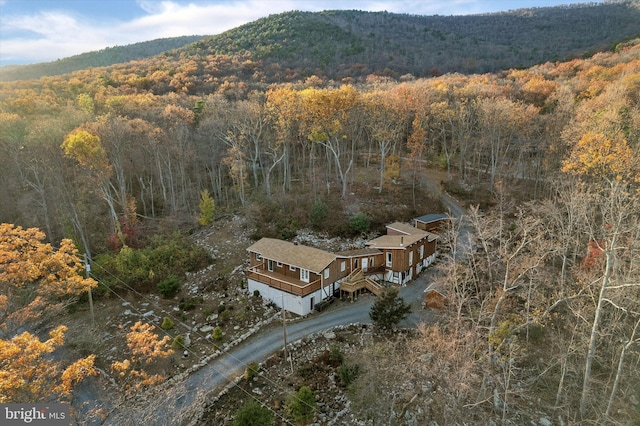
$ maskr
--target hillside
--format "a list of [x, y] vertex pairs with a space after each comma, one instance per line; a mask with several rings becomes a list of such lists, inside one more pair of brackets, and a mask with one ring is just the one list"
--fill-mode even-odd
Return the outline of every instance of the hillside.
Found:
[[247, 53], [255, 61], [262, 61], [265, 67], [277, 64], [280, 68], [293, 70], [300, 75], [323, 75], [332, 79], [372, 74], [384, 74], [396, 77], [408, 73], [421, 77], [450, 72], [473, 73], [495, 72], [503, 69], [527, 67], [548, 61], [554, 61], [601, 51], [624, 39], [638, 35], [638, 23], [640, 19], [640, 3], [635, 1], [598, 5], [580, 5], [561, 7], [516, 10], [498, 14], [459, 16], [424, 16], [358, 11], [292, 12], [271, 16], [203, 40], [176, 52], [200, 56], [215, 54], [229, 55]]
[[[410, 78], [397, 62], [387, 61], [388, 69], [373, 73], [376, 56], [352, 66], [340, 46], [355, 45], [348, 58], [361, 58], [369, 49], [345, 17], [399, 21], [413, 17], [355, 12], [291, 13], [259, 22], [297, 21], [296, 37], [289, 23], [258, 38], [233, 32], [149, 58], [57, 76], [0, 83], [0, 225], [0, 303], [0, 362], [9, 380], [0, 380], [0, 402], [46, 401], [52, 393], [42, 387], [15, 387], [34, 372], [57, 376], [92, 372], [76, 362], [91, 362], [101, 373], [74, 387], [68, 398], [80, 409], [72, 413], [81, 424], [178, 424], [181, 413], [163, 401], [190, 402], [205, 410], [200, 424], [231, 425], [249, 396], [289, 423], [296, 422], [289, 401], [303, 384], [315, 393], [317, 425], [339, 418], [347, 424], [472, 424], [517, 425], [640, 424], [640, 313], [640, 262], [640, 37], [588, 56], [483, 74], [447, 73], [437, 77]], [[451, 196], [457, 200], [465, 216], [436, 242], [441, 257], [422, 276], [445, 294], [449, 305], [438, 314], [438, 322], [412, 332], [384, 335], [358, 326], [352, 336], [338, 331], [311, 339], [309, 345], [266, 360], [257, 376], [243, 382], [217, 401], [206, 399], [198, 385], [193, 399], [182, 392], [212, 359], [251, 332], [259, 340], [268, 320], [278, 329], [283, 316], [247, 289], [247, 248], [263, 236], [312, 245], [346, 243], [340, 250], [361, 247], [360, 241], [381, 235], [395, 221], [407, 223], [419, 215], [445, 212]], [[605, 46], [605, 32], [625, 27], [628, 16], [606, 17], [610, 6], [636, 18], [638, 1], [589, 7], [517, 12], [521, 15], [566, 11], [575, 21], [586, 9], [606, 24], [583, 18], [573, 37], [556, 38], [556, 48], [578, 48], [584, 38]], [[16, 343], [37, 343], [53, 330], [59, 347], [63, 332], [59, 325], [68, 327], [58, 369], [26, 368]], [[85, 274], [81, 257], [91, 260], [91, 276], [100, 282], [90, 296], [65, 290]], [[319, 51], [332, 49], [321, 74], [305, 51], [315, 36]], [[536, 44], [533, 32], [528, 43], [525, 23], [508, 43]], [[354, 305], [345, 299], [323, 312], [349, 310]], [[477, 32], [478, 44], [495, 46], [489, 35]], [[149, 413], [148, 422], [135, 421], [128, 414]], [[231, 50], [213, 50], [215, 40]], [[164, 344], [175, 346], [173, 355], [163, 351]], [[370, 25], [373, 38], [385, 32]], [[140, 352], [160, 356], [142, 360]], [[86, 400], [99, 405], [90, 412]], [[502, 15], [479, 17], [499, 21]], [[336, 41], [322, 45], [325, 35]]]
[[52, 76], [65, 74], [92, 67], [102, 67], [133, 60], [146, 58], [167, 51], [181, 47], [199, 40], [203, 36], [183, 36], [178, 37], [158, 39], [124, 46], [115, 46], [106, 48], [99, 51], [84, 53], [55, 61], [49, 62], [25, 65], [9, 65], [0, 67], [0, 81], [12, 81], [22, 79], [37, 79], [44, 76]]
[[[0, 68], [0, 82], [60, 75], [87, 68], [115, 65], [121, 70], [129, 60], [146, 59], [147, 75], [158, 69], [173, 68], [177, 70], [187, 61], [193, 60], [200, 63], [200, 71], [207, 74], [238, 75], [233, 63], [251, 61], [251, 66], [240, 70], [240, 80], [256, 79], [269, 83], [300, 79], [314, 75], [329, 79], [362, 78], [372, 74], [398, 78], [409, 73], [416, 77], [428, 77], [453, 72], [468, 74], [494, 72], [511, 68], [525, 68], [541, 63], [591, 55], [639, 35], [640, 0], [628, 0], [603, 4], [586, 4], [546, 8], [522, 9], [495, 14], [459, 16], [423, 16], [382, 12], [345, 11], [303, 12], [295, 11], [269, 16], [217, 35], [204, 38], [197, 36], [171, 38], [109, 48], [47, 63], [22, 66], [8, 66]], [[210, 61], [220, 62], [219, 57], [228, 58], [209, 69]]]

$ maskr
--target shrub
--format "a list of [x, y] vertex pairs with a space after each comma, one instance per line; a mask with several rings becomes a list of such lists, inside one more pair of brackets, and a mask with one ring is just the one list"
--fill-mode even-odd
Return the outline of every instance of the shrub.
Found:
[[341, 382], [344, 387], [348, 386], [356, 379], [360, 372], [360, 367], [358, 364], [350, 365], [346, 364], [342, 364], [339, 369], [339, 374]]
[[189, 299], [182, 298], [179, 303], [178, 307], [183, 311], [187, 311], [195, 309], [197, 299], [191, 298], [187, 298]]
[[138, 291], [151, 291], [156, 288], [159, 283], [173, 276], [182, 276], [185, 272], [199, 269], [211, 263], [211, 257], [205, 249], [196, 245], [185, 236], [178, 233], [154, 237], [144, 248], [136, 249], [126, 246], [116, 254], [107, 253], [98, 255], [95, 260], [96, 267], [94, 273], [98, 279], [111, 289], [121, 288], [123, 282], [130, 283]]
[[260, 293], [259, 290], [254, 290], [253, 292], [253, 296], [256, 297], [260, 297]]
[[248, 364], [247, 364], [245, 368], [244, 377], [246, 381], [250, 381], [252, 379], [257, 376], [258, 373], [260, 368], [258, 363], [256, 362], [252, 362]]
[[223, 334], [222, 329], [218, 326], [216, 326], [212, 332], [211, 337], [214, 341], [218, 341], [222, 339], [223, 338]]
[[315, 376], [324, 371], [323, 365], [315, 362], [310, 362], [299, 367], [296, 373], [298, 377], [304, 379], [304, 381], [308, 381], [313, 380]]
[[172, 343], [172, 348], [177, 350], [184, 349], [185, 345], [184, 337], [181, 335], [179, 335], [175, 337]]
[[389, 288], [380, 296], [376, 300], [371, 308], [369, 315], [375, 327], [381, 330], [391, 330], [411, 312], [411, 306], [405, 303], [404, 299], [398, 295], [398, 288]]
[[364, 233], [368, 231], [371, 224], [371, 220], [366, 214], [362, 213], [358, 213], [349, 219], [349, 227], [352, 232], [358, 234]]
[[311, 211], [309, 222], [310, 226], [316, 229], [320, 228], [324, 222], [327, 218], [328, 214], [328, 206], [324, 202], [320, 201], [316, 201], [313, 205]]
[[337, 345], [332, 345], [330, 348], [329, 357], [329, 361], [330, 365], [334, 366], [334, 367], [339, 365], [342, 364], [344, 357], [340, 349]]
[[157, 284], [157, 288], [158, 292], [165, 298], [170, 298], [176, 295], [180, 289], [180, 280], [176, 275], [172, 275]]
[[297, 423], [305, 424], [309, 422], [313, 419], [313, 414], [316, 407], [315, 396], [312, 390], [307, 386], [303, 386], [294, 394], [289, 396], [287, 400], [287, 410]]
[[234, 426], [274, 426], [274, 415], [270, 410], [259, 403], [252, 400], [243, 405], [235, 414]]
[[173, 328], [174, 326], [174, 322], [168, 317], [164, 317], [162, 322], [161, 327], [164, 330], [168, 330]]
[[297, 233], [296, 229], [291, 227], [285, 227], [281, 232], [280, 237], [281, 239], [289, 241], [296, 237]]

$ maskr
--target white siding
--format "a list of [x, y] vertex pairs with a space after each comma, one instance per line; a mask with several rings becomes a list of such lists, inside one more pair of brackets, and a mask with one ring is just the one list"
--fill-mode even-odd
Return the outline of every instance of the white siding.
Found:
[[[317, 304], [326, 298], [326, 293], [323, 298], [322, 289], [321, 289], [304, 297], [297, 296], [271, 287], [265, 284], [248, 278], [248, 290], [249, 294], [253, 294], [254, 290], [258, 290], [264, 301], [272, 301], [278, 308], [282, 308], [282, 304], [284, 301], [284, 309], [301, 316], [305, 316], [311, 313], [311, 298], [314, 297], [314, 302]], [[329, 291], [325, 288], [325, 292]]]

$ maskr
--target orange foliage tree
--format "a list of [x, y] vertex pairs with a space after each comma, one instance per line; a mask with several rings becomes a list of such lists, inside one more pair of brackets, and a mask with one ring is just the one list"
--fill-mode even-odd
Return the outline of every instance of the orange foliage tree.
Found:
[[42, 320], [49, 314], [58, 313], [60, 309], [76, 300], [79, 295], [98, 285], [93, 279], [82, 277], [79, 273], [83, 268], [76, 248], [71, 240], [63, 239], [57, 252], [51, 245], [42, 242], [45, 238], [45, 234], [36, 228], [23, 229], [19, 226], [3, 223], [0, 228], [0, 337], [6, 337], [19, 327], [36, 320]]
[[63, 239], [57, 252], [50, 244], [42, 243], [46, 235], [36, 228], [25, 229], [4, 222], [0, 227], [0, 335], [8, 340], [0, 339], [0, 403], [43, 401], [56, 396], [61, 397], [69, 396], [74, 385], [86, 376], [95, 373], [93, 367], [95, 356], [91, 355], [63, 368], [61, 363], [47, 356], [62, 345], [67, 327], [62, 325], [51, 331], [49, 340], [43, 341], [27, 331], [15, 336], [16, 329], [35, 324], [58, 312], [81, 294], [96, 286], [95, 280], [80, 277], [81, 264], [77, 251], [71, 240]]
[[131, 357], [122, 361], [117, 361], [111, 364], [111, 370], [117, 373], [118, 377], [122, 380], [125, 388], [129, 392], [135, 392], [147, 386], [153, 386], [163, 381], [164, 377], [159, 374], [150, 375], [142, 366], [146, 364], [150, 364], [159, 359], [168, 357], [174, 352], [169, 347], [170, 336], [166, 336], [161, 339], [154, 332], [155, 326], [138, 321], [131, 327], [131, 331], [126, 336], [127, 345], [131, 353]]
[[60, 325], [49, 333], [49, 340], [41, 341], [29, 332], [25, 332], [16, 336], [9, 340], [0, 340], [0, 403], [14, 403], [23, 402], [46, 401], [54, 397], [61, 399], [69, 397], [75, 385], [87, 376], [96, 374], [94, 367], [95, 355], [90, 355], [85, 358], [80, 359], [63, 369], [60, 362], [56, 362], [48, 355], [64, 344], [64, 335], [67, 330], [66, 326]]

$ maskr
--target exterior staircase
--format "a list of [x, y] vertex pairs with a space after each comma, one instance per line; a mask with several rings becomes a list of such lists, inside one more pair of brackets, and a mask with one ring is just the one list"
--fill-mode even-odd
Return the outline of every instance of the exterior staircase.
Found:
[[349, 293], [351, 298], [356, 294], [365, 289], [373, 294], [377, 296], [381, 295], [385, 289], [377, 283], [371, 279], [366, 277], [361, 269], [359, 268], [352, 271], [340, 284], [340, 290]]

